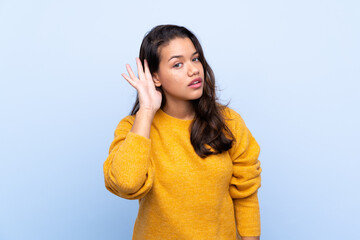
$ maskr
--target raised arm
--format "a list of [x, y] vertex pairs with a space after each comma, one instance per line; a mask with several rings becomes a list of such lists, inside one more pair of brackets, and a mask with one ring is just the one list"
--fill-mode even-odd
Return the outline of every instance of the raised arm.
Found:
[[103, 168], [106, 188], [111, 192], [121, 197], [128, 199], [135, 199], [142, 198], [151, 189], [155, 172], [150, 156], [151, 145], [150, 134], [151, 125], [155, 114], [159, 108], [161, 103], [161, 93], [156, 90], [146, 60], [145, 62], [145, 71], [139, 59], [137, 57], [137, 63], [139, 78], [134, 75], [129, 65], [126, 66], [130, 77], [125, 74], [123, 76], [138, 92], [140, 106], [139, 110], [136, 114], [135, 119], [131, 116], [125, 117], [118, 125], [115, 131], [114, 138], [109, 150], [109, 155], [103, 165]]
[[148, 138], [133, 132], [129, 129], [136, 124], [134, 124], [134, 120], [130, 115], [120, 122], [115, 131], [115, 136], [109, 150], [109, 155], [103, 165], [105, 184], [106, 188], [111, 192], [120, 197], [128, 199], [135, 199], [142, 198], [151, 189], [155, 172], [150, 159], [151, 140]]

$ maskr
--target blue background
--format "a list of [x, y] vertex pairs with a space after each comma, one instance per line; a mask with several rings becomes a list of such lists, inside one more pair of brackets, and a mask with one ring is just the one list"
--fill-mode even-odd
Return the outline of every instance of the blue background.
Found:
[[263, 239], [360, 239], [359, 155], [357, 148], [359, 144], [360, 16], [360, 2], [339, 0], [265, 1], [135, 1], [32, 1], [0, 0], [0, 162], [0, 240], [23, 239], [131, 239], [133, 227], [138, 208], [138, 201], [122, 199], [105, 190], [102, 168], [117, 124], [130, 111], [137, 92], [121, 77], [127, 62], [136, 70], [135, 60], [144, 34], [155, 25], [169, 23], [186, 26], [197, 35], [204, 49], [206, 57], [215, 73], [221, 102], [225, 103], [231, 99], [230, 106], [242, 115], [248, 127], [261, 146], [262, 186], [259, 192]]

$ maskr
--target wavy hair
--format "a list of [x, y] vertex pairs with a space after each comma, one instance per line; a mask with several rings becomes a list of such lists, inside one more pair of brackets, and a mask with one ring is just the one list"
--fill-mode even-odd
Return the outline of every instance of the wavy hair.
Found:
[[[170, 41], [176, 38], [189, 38], [192, 42], [199, 55], [199, 59], [203, 66], [204, 72], [204, 86], [202, 96], [198, 99], [194, 100], [190, 100], [195, 111], [195, 117], [190, 126], [191, 132], [190, 137], [191, 143], [195, 151], [202, 159], [212, 154], [218, 154], [230, 149], [235, 139], [231, 131], [225, 123], [224, 115], [223, 111], [229, 103], [223, 105], [217, 102], [218, 99], [216, 95], [215, 78], [213, 71], [205, 59], [203, 51], [199, 41], [193, 33], [184, 27], [175, 25], [158, 25], [146, 34], [143, 40], [140, 48], [139, 57], [144, 67], [144, 59], [147, 59], [149, 67], [151, 73], [157, 72], [159, 67], [160, 59], [160, 47], [166, 46]], [[135, 115], [140, 108], [138, 94], [136, 100], [130, 114]], [[162, 99], [161, 108], [165, 107], [166, 99], [161, 86], [155, 88], [162, 93]]]

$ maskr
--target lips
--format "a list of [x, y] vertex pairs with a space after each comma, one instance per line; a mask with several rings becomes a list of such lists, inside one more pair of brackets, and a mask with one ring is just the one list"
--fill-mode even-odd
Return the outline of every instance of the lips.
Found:
[[201, 83], [202, 81], [202, 79], [201, 78], [197, 78], [193, 80], [192, 80], [188, 86], [190, 86], [197, 83]]

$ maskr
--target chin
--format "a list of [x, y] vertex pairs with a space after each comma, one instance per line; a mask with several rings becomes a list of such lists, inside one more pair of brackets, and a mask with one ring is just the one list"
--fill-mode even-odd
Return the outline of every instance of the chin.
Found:
[[203, 93], [201, 91], [201, 94], [198, 94], [191, 99], [191, 100], [195, 100], [198, 99], [202, 97]]

